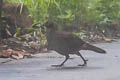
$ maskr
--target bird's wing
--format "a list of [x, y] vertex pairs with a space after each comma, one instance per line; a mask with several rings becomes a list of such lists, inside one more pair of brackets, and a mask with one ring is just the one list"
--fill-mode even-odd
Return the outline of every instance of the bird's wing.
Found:
[[60, 40], [71, 45], [71, 46], [74, 45], [80, 45], [85, 42], [77, 36], [71, 33], [59, 32], [60, 33], [56, 33], [56, 37]]

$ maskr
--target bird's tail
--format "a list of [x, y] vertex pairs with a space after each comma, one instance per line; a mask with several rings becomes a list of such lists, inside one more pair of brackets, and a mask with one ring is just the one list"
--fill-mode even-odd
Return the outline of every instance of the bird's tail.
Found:
[[85, 43], [82, 48], [84, 49], [82, 50], [91, 50], [96, 52], [105, 54], [106, 52], [106, 51], [102, 49], [95, 46], [91, 45], [87, 43]]

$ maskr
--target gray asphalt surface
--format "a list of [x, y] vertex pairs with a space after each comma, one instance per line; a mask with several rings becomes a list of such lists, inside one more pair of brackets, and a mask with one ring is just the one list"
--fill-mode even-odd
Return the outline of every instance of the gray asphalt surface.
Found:
[[51, 67], [52, 64], [57, 64], [61, 63], [64, 59], [64, 57], [60, 55], [55, 52], [49, 53], [38, 54], [33, 58], [17, 60], [16, 62], [16, 60], [6, 63], [1, 63], [2, 62], [10, 59], [0, 59], [0, 75], [0, 80], [120, 80], [120, 44], [120, 40], [116, 41], [118, 42], [106, 43], [94, 44], [106, 50], [107, 52], [107, 54], [100, 54], [90, 51], [81, 51], [82, 55], [87, 59], [88, 59], [88, 63], [87, 66], [83, 67], [76, 66], [83, 63], [81, 59], [77, 56], [75, 55], [71, 55], [72, 59], [68, 60], [64, 66], [62, 67]]

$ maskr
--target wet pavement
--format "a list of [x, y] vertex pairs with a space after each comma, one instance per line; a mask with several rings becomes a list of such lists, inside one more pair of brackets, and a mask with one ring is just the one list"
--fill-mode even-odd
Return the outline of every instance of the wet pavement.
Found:
[[27, 59], [15, 60], [5, 63], [1, 63], [2, 62], [9, 60], [10, 59], [0, 59], [0, 75], [0, 80], [120, 80], [120, 44], [120, 40], [118, 40], [118, 41], [110, 43], [106, 43], [94, 44], [106, 50], [107, 52], [107, 54], [101, 54], [90, 51], [80, 51], [85, 58], [88, 59], [88, 63], [87, 66], [83, 67], [76, 66], [83, 63], [81, 59], [77, 56], [75, 55], [71, 55], [72, 59], [68, 60], [63, 67], [51, 67], [52, 64], [60, 64], [64, 59], [64, 57], [56, 53], [57, 52], [39, 54], [35, 55], [35, 57]]

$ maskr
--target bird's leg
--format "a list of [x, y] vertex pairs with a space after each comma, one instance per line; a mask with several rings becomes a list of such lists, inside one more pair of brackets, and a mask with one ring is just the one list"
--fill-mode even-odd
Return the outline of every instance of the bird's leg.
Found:
[[65, 62], [69, 59], [69, 55], [65, 55], [65, 60], [59, 65], [51, 65], [55, 67], [60, 67], [64, 65]]
[[85, 60], [83, 56], [78, 52], [77, 51], [77, 55], [81, 57], [84, 62], [85, 63], [81, 65], [80, 63], [78, 66], [86, 66], [87, 65], [87, 61], [89, 60]]

